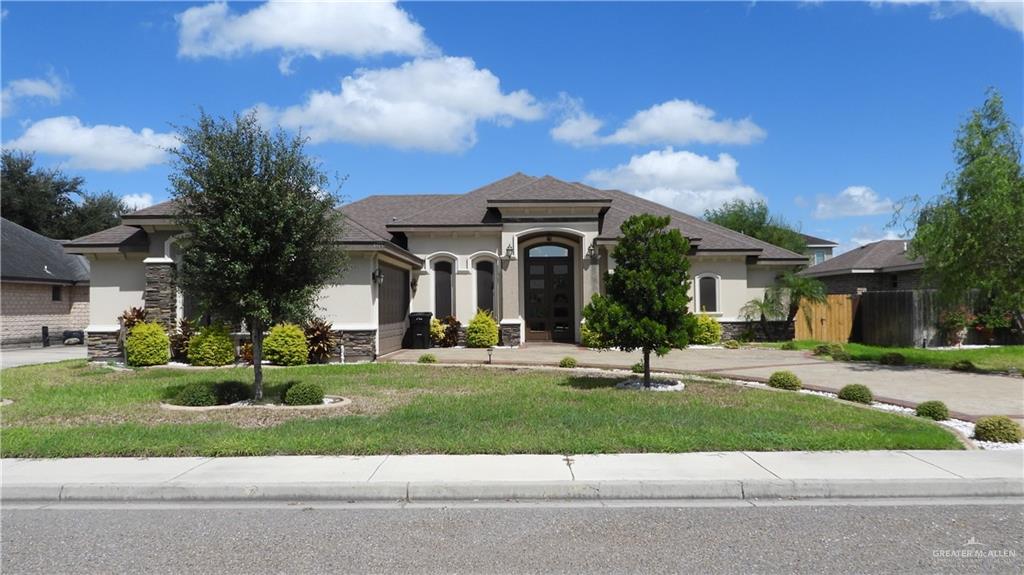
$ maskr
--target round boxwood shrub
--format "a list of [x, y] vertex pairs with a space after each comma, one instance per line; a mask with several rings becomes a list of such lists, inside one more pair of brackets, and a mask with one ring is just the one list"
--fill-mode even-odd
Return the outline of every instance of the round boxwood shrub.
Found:
[[499, 330], [497, 322], [487, 310], [478, 310], [477, 314], [472, 319], [466, 329], [466, 346], [472, 348], [485, 348], [497, 345], [499, 338]]
[[217, 405], [218, 402], [212, 385], [207, 382], [199, 381], [193, 381], [183, 386], [178, 392], [174, 399], [175, 404], [184, 406], [203, 407]]
[[951, 369], [955, 371], [968, 372], [972, 372], [976, 371], [976, 367], [971, 361], [967, 360], [960, 360], [955, 362], [951, 365]]
[[700, 314], [696, 316], [696, 321], [692, 323], [691, 343], [698, 345], [711, 345], [719, 342], [722, 334], [722, 326], [714, 317], [704, 314]]
[[272, 327], [264, 342], [263, 355], [267, 360], [276, 365], [289, 366], [307, 364], [309, 353], [305, 334], [303, 329], [295, 324], [283, 323]]
[[884, 354], [879, 358], [879, 362], [885, 365], [902, 366], [906, 364], [906, 359], [903, 354], [896, 352], [889, 352]]
[[813, 349], [813, 355], [817, 356], [830, 355], [831, 349], [829, 344], [817, 344]]
[[251, 390], [248, 384], [238, 381], [223, 381], [214, 385], [213, 390], [217, 403], [223, 405], [236, 403], [243, 400], [251, 398]]
[[559, 367], [564, 368], [575, 368], [578, 364], [576, 359], [568, 356], [561, 359], [559, 363]]
[[1016, 443], [1021, 441], [1022, 437], [1022, 433], [1021, 426], [1006, 416], [987, 416], [978, 419], [975, 425], [975, 439], [983, 441], [1006, 443]]
[[643, 362], [637, 362], [631, 366], [631, 371], [634, 373], [639, 374], [643, 374], [645, 370], [644, 371], [644, 366]]
[[730, 349], [739, 349], [740, 345], [738, 341], [734, 339], [729, 339], [731, 340], [728, 340], [723, 344], [725, 348]]
[[313, 382], [299, 382], [288, 387], [284, 395], [284, 403], [291, 406], [306, 405], [318, 405], [323, 403], [324, 395], [324, 390], [322, 386]]
[[785, 350], [796, 350], [797, 348], [796, 344], [792, 341], [788, 341], [781, 344], [780, 349]]
[[233, 342], [226, 326], [218, 324], [203, 327], [189, 340], [188, 349], [188, 359], [191, 364], [201, 366], [220, 366], [234, 363], [235, 357]]
[[831, 355], [832, 359], [838, 361], [850, 361], [852, 357], [850, 353], [844, 350], [832, 351]]
[[170, 339], [161, 325], [155, 322], [143, 322], [135, 324], [128, 333], [124, 346], [128, 365], [135, 366], [145, 366], [160, 365], [168, 363], [170, 359]]
[[937, 421], [949, 420], [949, 412], [947, 406], [941, 401], [933, 400], [923, 402], [916, 407], [915, 412], [917, 416], [924, 417]]
[[871, 404], [873, 400], [873, 394], [867, 386], [860, 384], [850, 384], [843, 387], [838, 394], [839, 399], [865, 404]]
[[789, 371], [776, 371], [770, 377], [768, 383], [769, 386], [774, 388], [795, 391], [801, 389], [802, 384], [799, 378], [793, 373]]
[[437, 362], [437, 357], [433, 354], [427, 353], [419, 356], [417, 362], [423, 364], [432, 364]]

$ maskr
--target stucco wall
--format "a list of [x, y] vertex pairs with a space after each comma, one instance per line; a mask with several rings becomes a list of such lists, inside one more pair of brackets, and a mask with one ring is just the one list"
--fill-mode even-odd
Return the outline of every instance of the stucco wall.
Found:
[[334, 325], [336, 329], [345, 329], [357, 324], [376, 325], [376, 316], [371, 285], [371, 277], [373, 269], [373, 257], [367, 253], [350, 252], [347, 269], [339, 279], [339, 283], [328, 286], [321, 291], [317, 301], [319, 308], [317, 313]]
[[[500, 234], [496, 231], [492, 233], [476, 232], [435, 234], [414, 232], [407, 234], [409, 251], [426, 260], [426, 265], [419, 275], [417, 289], [412, 299], [411, 311], [420, 312], [427, 311], [435, 314], [434, 280], [432, 264], [437, 259], [446, 259], [454, 261], [453, 274], [454, 292], [453, 307], [456, 317], [464, 323], [468, 322], [476, 312], [476, 278], [474, 265], [478, 258], [485, 257], [496, 263], [496, 276], [500, 276], [501, 271], [496, 259], [499, 252]], [[501, 292], [499, 288], [496, 298], [500, 303]], [[501, 278], [495, 277], [496, 284], [500, 286]]]
[[52, 285], [14, 282], [3, 282], [0, 286], [0, 344], [28, 343], [41, 341], [41, 327], [48, 326], [51, 336], [51, 342], [59, 343], [62, 330], [84, 330], [89, 320], [89, 290], [87, 286], [61, 286], [62, 294], [60, 301], [52, 301]]
[[128, 260], [119, 255], [108, 257], [101, 257], [90, 262], [91, 269], [89, 293], [89, 325], [94, 327], [103, 326], [116, 326], [123, 311], [131, 307], [142, 307], [145, 287], [145, 267], [142, 261], [142, 256], [129, 256]]

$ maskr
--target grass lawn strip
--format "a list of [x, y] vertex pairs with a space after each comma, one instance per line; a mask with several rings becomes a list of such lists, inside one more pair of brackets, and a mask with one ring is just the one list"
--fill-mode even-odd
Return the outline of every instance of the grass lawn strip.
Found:
[[961, 449], [955, 436], [931, 422], [845, 405], [821, 397], [765, 391], [718, 382], [683, 378], [688, 388], [682, 393], [640, 393], [613, 389], [621, 376], [576, 374], [568, 371], [505, 370], [385, 364], [283, 368], [266, 372], [268, 395], [290, 381], [314, 381], [323, 385], [327, 393], [353, 399], [351, 404], [337, 411], [243, 410], [191, 413], [162, 411], [158, 406], [188, 381], [248, 380], [250, 371], [236, 368], [196, 371], [165, 369], [117, 371], [77, 361], [4, 370], [1, 395], [16, 402], [2, 409], [3, 457], [24, 457], [439, 453], [570, 453], [910, 449]]
[[[922, 348], [883, 347], [854, 343], [842, 344], [854, 361], [869, 361], [878, 362], [882, 355], [893, 352], [902, 354], [906, 359], [907, 365], [914, 365], [945, 369], [949, 369], [954, 363], [964, 360], [971, 361], [980, 371], [1005, 373], [1011, 371], [1024, 372], [1024, 346], [1009, 346], [952, 350], [942, 350]], [[812, 350], [816, 346], [827, 342], [808, 340], [798, 340], [793, 342], [798, 350]], [[782, 344], [772, 343], [763, 345], [777, 348]]]

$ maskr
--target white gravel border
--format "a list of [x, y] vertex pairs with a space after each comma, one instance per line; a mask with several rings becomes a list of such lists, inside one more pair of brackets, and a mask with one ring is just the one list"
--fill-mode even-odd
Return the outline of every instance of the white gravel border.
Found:
[[644, 392], [678, 392], [685, 390], [685, 384], [680, 380], [658, 380], [652, 379], [650, 387], [645, 387], [642, 379], [632, 378], [631, 379], [620, 382], [614, 386], [618, 389], [632, 390]]

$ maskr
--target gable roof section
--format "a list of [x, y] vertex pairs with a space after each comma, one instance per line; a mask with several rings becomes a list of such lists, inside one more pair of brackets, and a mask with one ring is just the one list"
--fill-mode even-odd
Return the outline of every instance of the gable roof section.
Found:
[[84, 257], [65, 253], [61, 243], [32, 231], [6, 219], [0, 218], [0, 248], [2, 252], [0, 259], [0, 277], [7, 281], [32, 281], [67, 284], [88, 283], [90, 275], [89, 263]]
[[394, 228], [417, 227], [446, 227], [497, 226], [501, 223], [487, 208], [487, 201], [491, 199], [504, 198], [511, 192], [532, 183], [536, 178], [518, 172], [510, 176], [496, 181], [461, 195], [455, 195], [445, 201], [389, 223], [388, 226]]
[[923, 268], [923, 258], [910, 259], [906, 253], [908, 240], [882, 240], [861, 246], [801, 271], [800, 275], [817, 276], [840, 275], [850, 273], [880, 273], [904, 270]]
[[838, 243], [833, 241], [820, 238], [802, 233], [799, 235], [801, 235], [808, 247], [837, 247]]

